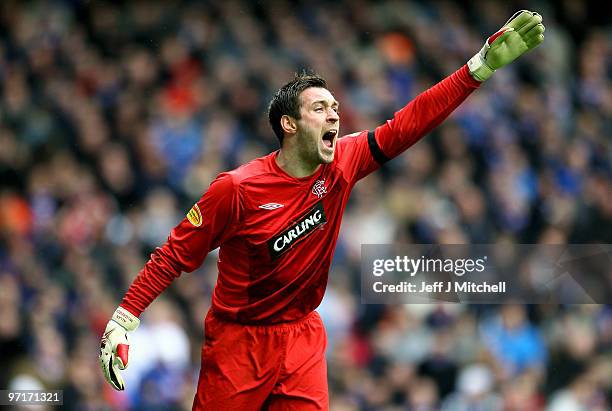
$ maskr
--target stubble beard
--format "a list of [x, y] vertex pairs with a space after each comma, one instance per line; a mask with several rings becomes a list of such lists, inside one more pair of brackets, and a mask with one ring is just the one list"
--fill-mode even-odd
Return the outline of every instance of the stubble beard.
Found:
[[299, 141], [299, 146], [302, 147], [301, 153], [302, 153], [301, 157], [302, 161], [312, 165], [327, 164], [333, 162], [333, 155], [326, 155], [321, 152], [320, 143], [319, 138], [314, 138], [311, 136], [305, 135], [301, 135]]
[[319, 158], [320, 164], [328, 164], [333, 162], [335, 151], [330, 154], [323, 154], [317, 146], [317, 153]]

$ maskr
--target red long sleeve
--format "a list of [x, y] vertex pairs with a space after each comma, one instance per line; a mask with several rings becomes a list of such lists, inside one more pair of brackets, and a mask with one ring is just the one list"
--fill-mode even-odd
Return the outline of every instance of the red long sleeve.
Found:
[[231, 175], [223, 173], [213, 182], [208, 190], [189, 212], [188, 216], [181, 221], [172, 231], [167, 241], [163, 246], [156, 249], [129, 288], [120, 305], [138, 317], [153, 300], [169, 286], [174, 279], [180, 276], [182, 272], [191, 272], [200, 266], [208, 253], [213, 249], [219, 246], [226, 238], [232, 234], [239, 217], [238, 193], [234, 185]]
[[481, 84], [470, 75], [466, 64], [454, 73], [419, 95], [395, 114], [394, 118], [376, 128], [375, 135], [376, 140], [382, 151], [389, 159], [398, 155], [415, 143], [443, 121], [455, 109]]

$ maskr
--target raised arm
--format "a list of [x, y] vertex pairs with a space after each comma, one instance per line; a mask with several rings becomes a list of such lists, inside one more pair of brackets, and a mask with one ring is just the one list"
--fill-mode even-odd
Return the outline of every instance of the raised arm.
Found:
[[483, 48], [462, 67], [457, 71], [418, 96], [395, 114], [393, 119], [376, 128], [375, 135], [369, 137], [376, 139], [370, 145], [373, 149], [373, 153], [379, 162], [395, 157], [412, 145], [438, 125], [476, 89], [498, 69], [510, 63], [520, 56], [542, 43], [544, 30], [540, 14], [522, 10], [518, 12], [499, 30], [487, 39]]

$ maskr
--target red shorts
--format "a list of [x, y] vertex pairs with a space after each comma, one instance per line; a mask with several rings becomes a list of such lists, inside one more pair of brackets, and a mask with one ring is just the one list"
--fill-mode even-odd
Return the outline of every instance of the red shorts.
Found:
[[205, 340], [202, 351], [202, 363], [193, 410], [328, 410], [327, 370], [325, 356], [327, 340], [325, 330], [319, 315], [315, 311], [299, 321], [268, 326], [262, 325], [244, 325], [219, 319], [209, 312], [205, 321]]

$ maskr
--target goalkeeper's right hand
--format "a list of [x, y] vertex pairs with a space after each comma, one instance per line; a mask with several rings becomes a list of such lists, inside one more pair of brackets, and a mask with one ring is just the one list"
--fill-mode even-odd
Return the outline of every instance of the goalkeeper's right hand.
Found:
[[127, 368], [128, 362], [129, 341], [127, 332], [135, 331], [139, 324], [139, 319], [128, 311], [119, 306], [108, 323], [101, 340], [99, 359], [100, 363], [105, 379], [117, 390], [124, 390], [125, 386], [124, 382], [118, 371]]

